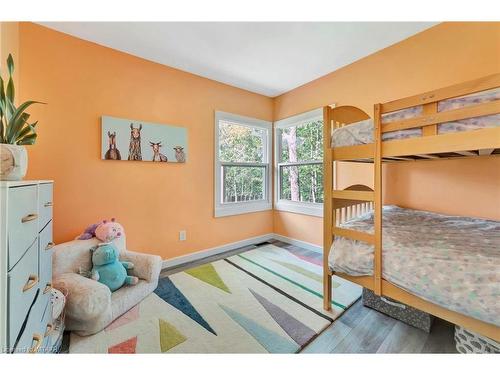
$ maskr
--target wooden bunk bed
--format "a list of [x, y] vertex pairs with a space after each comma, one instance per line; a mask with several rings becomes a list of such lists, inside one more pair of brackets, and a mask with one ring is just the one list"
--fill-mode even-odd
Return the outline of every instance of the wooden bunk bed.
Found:
[[[330, 310], [332, 298], [332, 276], [336, 275], [374, 291], [377, 295], [391, 298], [500, 342], [500, 327], [490, 323], [450, 310], [421, 298], [382, 278], [382, 256], [383, 250], [382, 227], [382, 163], [391, 163], [412, 162], [416, 160], [435, 160], [470, 157], [491, 157], [500, 155], [500, 127], [496, 126], [468, 131], [452, 132], [441, 134], [438, 129], [439, 124], [484, 116], [500, 114], [500, 99], [439, 112], [438, 102], [498, 88], [500, 87], [500, 73], [471, 81], [374, 106], [373, 123], [373, 143], [360, 144], [336, 147], [332, 147], [332, 131], [371, 118], [364, 111], [352, 106], [324, 107], [324, 189], [325, 193], [324, 206], [324, 310]], [[353, 276], [343, 273], [334, 272], [329, 265], [329, 255], [335, 236], [338, 236], [367, 243], [373, 246], [373, 276]], [[335, 161], [372, 163], [374, 167], [374, 189], [361, 185], [355, 185], [343, 190], [337, 190], [334, 181], [333, 171]], [[339, 227], [342, 223], [373, 209], [374, 234]], [[382, 119], [385, 115], [421, 105], [421, 112], [415, 117], [384, 123]], [[421, 136], [402, 139], [385, 141], [383, 137], [385, 133], [409, 129], [421, 129]]]

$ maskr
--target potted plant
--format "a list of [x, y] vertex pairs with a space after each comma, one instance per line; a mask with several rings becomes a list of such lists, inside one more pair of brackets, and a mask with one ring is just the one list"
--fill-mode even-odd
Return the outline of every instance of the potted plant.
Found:
[[33, 101], [27, 101], [16, 107], [14, 103], [15, 95], [15, 89], [13, 80], [14, 62], [10, 53], [7, 59], [7, 69], [9, 76], [8, 82], [6, 86], [2, 77], [0, 77], [0, 176], [0, 180], [20, 180], [26, 175], [28, 159], [25, 145], [34, 145], [37, 135], [35, 129], [37, 122], [27, 123], [30, 116], [26, 111], [32, 104], [38, 103], [42, 104], [44, 103]]

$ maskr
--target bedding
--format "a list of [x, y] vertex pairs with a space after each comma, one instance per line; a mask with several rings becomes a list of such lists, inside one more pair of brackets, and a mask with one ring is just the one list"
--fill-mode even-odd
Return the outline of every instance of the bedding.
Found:
[[[449, 216], [423, 211], [406, 209], [395, 206], [383, 206], [383, 251], [382, 262], [383, 278], [419, 297], [448, 309], [500, 326], [500, 222], [467, 217]], [[329, 256], [329, 266], [336, 272], [341, 272], [354, 276], [373, 275], [373, 246], [360, 241], [353, 240], [343, 237], [335, 237]], [[373, 211], [344, 223], [340, 227], [364, 232], [373, 233]]]
[[[374, 142], [373, 131], [374, 127], [372, 118], [332, 130], [332, 147], [337, 147], [350, 146], [373, 143]], [[442, 134], [463, 131], [467, 131], [491, 127], [500, 127], [500, 114], [483, 116], [438, 124], [438, 134]], [[465, 107], [476, 104], [494, 101], [500, 99], [500, 88], [438, 102], [438, 112], [442, 112]], [[388, 123], [416, 117], [422, 114], [423, 106], [418, 106], [386, 114], [382, 116], [382, 123]], [[414, 128], [384, 133], [382, 137], [384, 141], [396, 140], [422, 136], [422, 128]]]

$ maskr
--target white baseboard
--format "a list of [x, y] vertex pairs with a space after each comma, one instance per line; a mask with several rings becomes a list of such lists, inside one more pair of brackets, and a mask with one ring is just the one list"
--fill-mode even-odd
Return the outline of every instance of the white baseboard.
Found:
[[272, 233], [259, 236], [250, 238], [244, 240], [231, 243], [216, 247], [198, 251], [193, 253], [169, 259], [163, 260], [162, 269], [174, 267], [190, 262], [202, 259], [211, 256], [216, 255], [243, 247], [253, 245], [271, 240], [276, 236]]
[[181, 256], [169, 259], [163, 260], [162, 269], [170, 268], [182, 265], [187, 263], [205, 258], [211, 256], [220, 254], [243, 247], [253, 245], [274, 239], [309, 250], [320, 253], [323, 251], [322, 247], [318, 245], [284, 236], [274, 233], [270, 233], [264, 235], [258, 236], [212, 248], [207, 249]]
[[273, 233], [273, 238], [280, 241], [293, 245], [301, 247], [305, 249], [320, 253], [323, 253], [323, 249], [321, 246], [317, 245], [307, 242], [288, 237], [281, 235], [275, 233], [274, 235]]

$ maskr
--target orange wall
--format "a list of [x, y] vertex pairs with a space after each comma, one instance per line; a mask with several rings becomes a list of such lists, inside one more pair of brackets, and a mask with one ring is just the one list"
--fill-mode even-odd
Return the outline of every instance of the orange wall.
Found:
[[[23, 99], [37, 99], [49, 104], [32, 109], [32, 117], [39, 120], [37, 145], [29, 147], [29, 169], [27, 179], [55, 179], [54, 216], [55, 242], [73, 239], [85, 226], [99, 219], [114, 216], [126, 227], [128, 248], [161, 255], [164, 259], [272, 232], [273, 220], [271, 211], [215, 219], [213, 215], [214, 163], [214, 110], [221, 110], [272, 121], [273, 104], [272, 99], [222, 84], [91, 43], [30, 23], [21, 23], [19, 36], [21, 73], [20, 82]], [[100, 160], [100, 115], [105, 115], [185, 126], [188, 130], [189, 153], [187, 163], [163, 165], [143, 162], [117, 162]], [[178, 241], [178, 232], [183, 229], [187, 230], [187, 242]]]
[[[338, 105], [354, 105], [372, 114], [374, 103], [388, 101], [491, 74], [500, 71], [500, 23], [443, 23], [323, 77], [275, 98], [274, 105], [275, 120], [334, 103]], [[386, 167], [384, 181], [386, 202], [416, 209], [433, 210], [450, 214], [459, 214], [489, 218], [500, 220], [500, 157], [454, 161], [421, 162], [390, 165]], [[282, 235], [318, 244], [322, 244], [322, 218], [275, 211], [274, 215], [275, 231]], [[361, 182], [348, 166], [340, 166], [337, 174], [343, 185]], [[365, 181], [372, 179], [367, 165], [363, 173]]]

